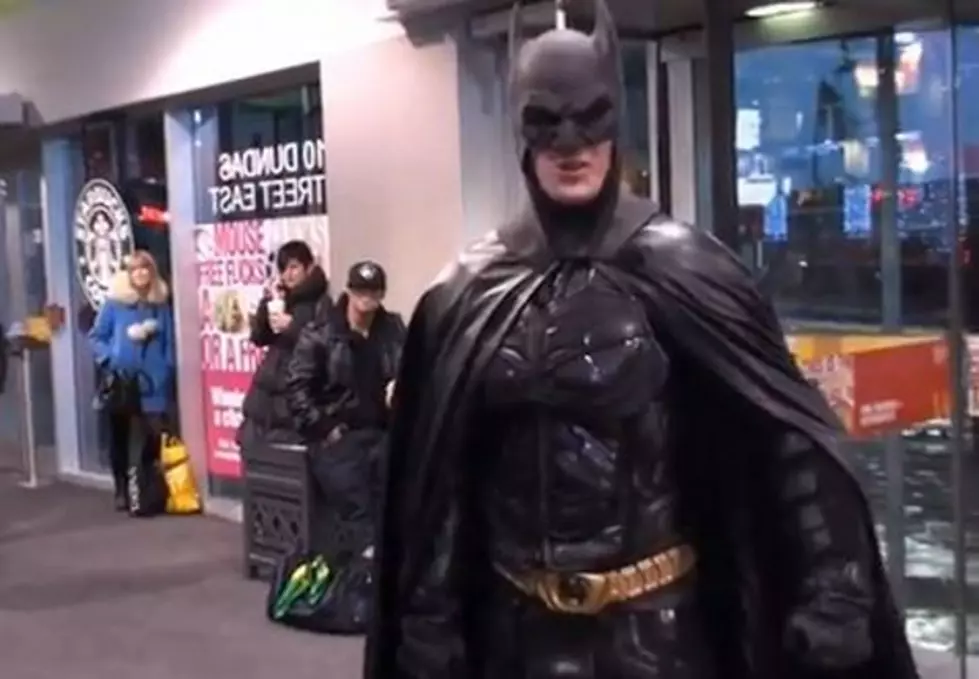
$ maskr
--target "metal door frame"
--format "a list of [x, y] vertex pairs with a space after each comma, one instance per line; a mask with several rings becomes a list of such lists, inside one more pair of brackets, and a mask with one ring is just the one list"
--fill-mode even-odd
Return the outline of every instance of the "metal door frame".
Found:
[[16, 198], [16, 187], [14, 187], [14, 200], [10, 200], [10, 194], [9, 189], [5, 200], [0, 206], [4, 213], [4, 220], [3, 224], [7, 258], [5, 268], [8, 273], [9, 297], [8, 301], [11, 318], [22, 321], [28, 316], [27, 303], [27, 292], [25, 284], [25, 276], [24, 259], [20, 255], [24, 252], [21, 213], [21, 207]]
[[[6, 281], [4, 305], [8, 322], [4, 327], [5, 332], [15, 323], [24, 321], [27, 316], [27, 290], [25, 281], [24, 248], [20, 199], [20, 173], [14, 171], [12, 181], [0, 178], [0, 232], [3, 236], [2, 263]], [[33, 431], [33, 402], [30, 379], [30, 353], [11, 357], [12, 366], [8, 373], [7, 398], [16, 399], [15, 412], [17, 423], [16, 439], [12, 443], [19, 448], [21, 473], [30, 475], [32, 481], [36, 481], [36, 452]]]

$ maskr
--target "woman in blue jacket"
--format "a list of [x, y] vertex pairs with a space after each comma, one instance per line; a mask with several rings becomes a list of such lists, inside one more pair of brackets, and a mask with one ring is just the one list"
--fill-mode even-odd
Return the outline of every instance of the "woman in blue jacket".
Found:
[[89, 338], [97, 364], [118, 380], [134, 379], [139, 386], [139, 403], [129, 403], [108, 413], [111, 430], [109, 452], [115, 490], [115, 504], [118, 511], [127, 510], [126, 480], [129, 463], [130, 433], [134, 425], [140, 426], [142, 462], [151, 464], [159, 454], [160, 438], [171, 403], [175, 361], [174, 327], [172, 312], [169, 306], [169, 288], [159, 275], [155, 260], [147, 251], [137, 250], [132, 255], [125, 270], [116, 275], [89, 334]]

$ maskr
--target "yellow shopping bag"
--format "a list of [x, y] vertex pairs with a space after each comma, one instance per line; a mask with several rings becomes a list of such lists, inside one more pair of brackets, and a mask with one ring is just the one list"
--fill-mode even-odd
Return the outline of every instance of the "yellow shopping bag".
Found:
[[191, 514], [198, 513], [203, 509], [186, 447], [178, 437], [167, 435], [163, 435], [161, 443], [161, 462], [168, 491], [168, 496], [166, 506], [166, 514]]

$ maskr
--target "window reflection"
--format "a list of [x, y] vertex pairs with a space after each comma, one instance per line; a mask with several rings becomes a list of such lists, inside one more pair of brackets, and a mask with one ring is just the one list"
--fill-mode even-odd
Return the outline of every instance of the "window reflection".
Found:
[[[909, 411], [920, 393], [940, 394], [949, 377], [896, 353], [901, 345], [943, 345], [950, 310], [949, 275], [957, 223], [964, 240], [965, 319], [970, 333], [979, 328], [979, 234], [979, 27], [965, 26], [929, 31], [911, 31], [765, 48], [737, 55], [737, 170], [742, 229], [757, 246], [765, 284], [794, 335], [793, 346], [801, 362], [845, 356], [852, 359], [855, 390], [877, 396], [854, 398], [860, 406], [892, 401]], [[906, 609], [909, 634], [917, 646], [945, 652], [954, 649], [956, 609], [951, 433], [948, 404], [933, 403], [932, 418], [846, 441], [844, 451], [871, 499], [891, 577]], [[975, 566], [976, 504], [967, 490], [965, 529], [969, 626], [974, 627], [977, 580]], [[969, 335], [972, 358], [970, 417], [977, 418], [976, 340]], [[967, 452], [962, 478], [968, 490], [974, 485], [975, 471]], [[859, 365], [875, 360], [888, 369], [861, 373]], [[979, 638], [971, 632], [966, 651], [979, 652]], [[975, 434], [965, 433], [964, 447], [975, 451]], [[952, 55], [951, 29], [957, 32], [957, 53]], [[953, 97], [951, 77], [958, 79], [958, 97]]]
[[[950, 193], [951, 143], [947, 89], [948, 35], [943, 31], [854, 38], [769, 47], [736, 55], [738, 190], [743, 226], [761, 238], [759, 257], [766, 284], [784, 318], [804, 324], [825, 321], [896, 325], [942, 325], [948, 309], [947, 268], [950, 247], [945, 226], [952, 213]], [[893, 73], [893, 86], [881, 82], [883, 72]], [[891, 199], [887, 176], [892, 176], [896, 195]], [[895, 242], [891, 260], [885, 243]]]
[[325, 165], [319, 85], [309, 85], [256, 96], [232, 100], [194, 111], [196, 216], [199, 223], [238, 219], [280, 218], [326, 213]]

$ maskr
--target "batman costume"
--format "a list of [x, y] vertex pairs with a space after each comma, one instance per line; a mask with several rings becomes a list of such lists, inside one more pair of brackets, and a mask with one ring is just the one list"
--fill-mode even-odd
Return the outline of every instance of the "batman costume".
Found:
[[377, 553], [377, 606], [367, 647], [366, 672], [371, 679], [781, 679], [788, 677], [912, 679], [918, 674], [884, 575], [866, 499], [838, 456], [839, 425], [820, 394], [802, 378], [787, 349], [776, 317], [741, 264], [713, 236], [660, 214], [654, 205], [621, 190], [617, 156], [596, 200], [584, 206], [560, 206], [546, 195], [534, 174], [533, 153], [547, 149], [569, 154], [618, 137], [622, 103], [616, 36], [607, 8], [598, 0], [594, 34], [552, 29], [518, 48], [518, 11], [511, 34], [511, 98], [531, 204], [522, 216], [469, 247], [421, 299], [410, 325], [397, 392]]

